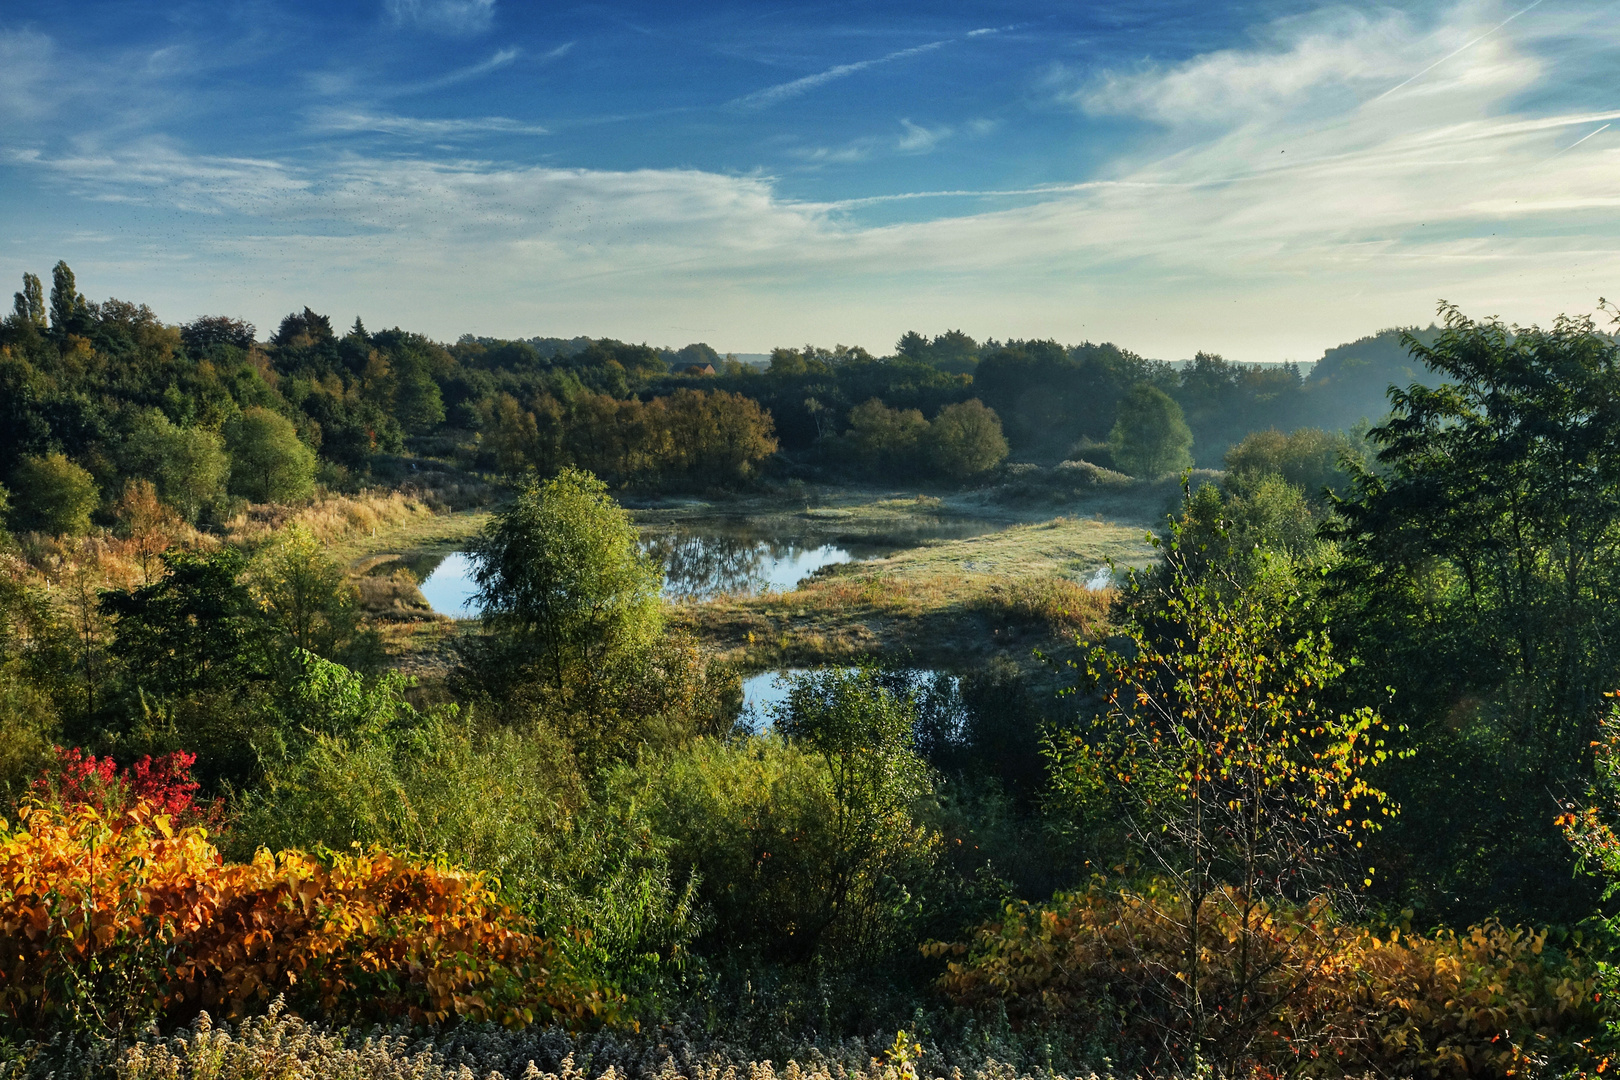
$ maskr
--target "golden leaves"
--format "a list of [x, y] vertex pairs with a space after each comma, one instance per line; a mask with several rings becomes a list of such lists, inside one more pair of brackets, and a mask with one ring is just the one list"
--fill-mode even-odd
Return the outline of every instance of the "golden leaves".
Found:
[[[578, 1020], [612, 1013], [620, 999], [602, 988], [570, 982], [553, 971], [557, 954], [550, 943], [529, 933], [522, 919], [500, 902], [492, 884], [483, 877], [377, 849], [348, 853], [258, 852], [248, 864], [225, 864], [200, 828], [174, 830], [168, 820], [141, 803], [127, 814], [106, 820], [91, 806], [65, 813], [29, 808], [15, 829], [0, 821], [0, 1016], [35, 1029], [62, 1007], [70, 969], [93, 955], [104, 969], [138, 972], [150, 1010], [184, 1016], [204, 1007], [233, 1013], [282, 992], [320, 1006], [329, 1015], [438, 1021], [454, 1016], [524, 1025], [538, 1014]], [[154, 944], [162, 946], [163, 961], [154, 967]]]

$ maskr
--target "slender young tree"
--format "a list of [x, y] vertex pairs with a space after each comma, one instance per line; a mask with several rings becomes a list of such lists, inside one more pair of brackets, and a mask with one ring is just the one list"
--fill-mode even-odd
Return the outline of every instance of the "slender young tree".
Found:
[[24, 289], [14, 295], [14, 309], [16, 319], [20, 322], [25, 322], [41, 331], [46, 330], [47, 320], [42, 283], [38, 276], [31, 273], [23, 273]]
[[65, 261], [59, 261], [53, 269], [53, 287], [51, 293], [51, 328], [57, 335], [63, 335], [77, 328], [88, 307], [85, 298], [77, 292], [75, 276]]
[[[1173, 1000], [1151, 1003], [1175, 1020], [1165, 1042], [1187, 1039], [1191, 1050], [1174, 1056], [1233, 1069], [1284, 998], [1303, 991], [1312, 970], [1298, 967], [1294, 949], [1277, 947], [1271, 904], [1322, 906], [1347, 899], [1354, 887], [1371, 884], [1371, 871], [1358, 856], [1362, 843], [1395, 809], [1368, 774], [1390, 757], [1383, 720], [1368, 707], [1340, 715], [1319, 707], [1317, 696], [1345, 671], [1323, 633], [1291, 634], [1286, 610], [1266, 596], [1227, 587], [1192, 571], [1178, 530], [1172, 531], [1161, 595], [1121, 629], [1130, 644], [1121, 651], [1098, 645], [1089, 653], [1088, 676], [1104, 704], [1090, 730], [1052, 747], [1059, 784], [1077, 794], [1102, 788], [1113, 790], [1134, 842], [1167, 889], [1147, 897], [1158, 919], [1177, 927], [1185, 942], [1184, 966], [1169, 983]], [[1203, 936], [1217, 923], [1235, 927], [1240, 939], [1235, 954], [1209, 950]], [[1211, 972], [1206, 956], [1235, 956], [1235, 967]]]

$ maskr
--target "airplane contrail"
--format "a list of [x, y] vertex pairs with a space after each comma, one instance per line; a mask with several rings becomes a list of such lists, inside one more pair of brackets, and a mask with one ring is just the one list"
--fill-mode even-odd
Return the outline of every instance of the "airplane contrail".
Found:
[[1604, 125], [1561, 150], [1546, 160], [1550, 161], [1566, 153], [1598, 134], [1612, 126], [1612, 122]]
[[1485, 32], [1396, 86], [1377, 96], [1373, 101], [1377, 101], [1403, 88], [1496, 32], [1519, 17], [1541, 4], [1544, 0], [1535, 0], [1531, 4], [1505, 19], [1490, 30]]

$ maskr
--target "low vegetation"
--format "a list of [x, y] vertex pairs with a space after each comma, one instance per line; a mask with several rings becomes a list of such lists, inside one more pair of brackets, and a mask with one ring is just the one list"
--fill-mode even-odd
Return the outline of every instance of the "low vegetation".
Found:
[[[126, 301], [88, 302], [60, 264], [50, 293], [29, 277], [0, 344], [0, 1074], [8, 1076], [472, 1076], [847, 1077], [1139, 1075], [1606, 1075], [1620, 1049], [1614, 1007], [1619, 668], [1612, 648], [1620, 498], [1614, 340], [1588, 319], [1517, 329], [1443, 310], [1444, 326], [1405, 338], [1400, 362], [1418, 365], [1380, 420], [1358, 426], [1322, 403], [1360, 368], [1336, 352], [1318, 372], [1244, 370], [1207, 355], [1173, 368], [1115, 347], [906, 335], [890, 358], [854, 349], [778, 349], [762, 371], [716, 356], [605, 341], [430, 340], [294, 312], [267, 339], [223, 316], [174, 327]], [[638, 529], [744, 516], [794, 537], [885, 548], [786, 591], [671, 603]], [[425, 612], [416, 584], [434, 556], [467, 552], [484, 617], [455, 624]], [[742, 711], [742, 673], [797, 666], [774, 707]], [[929, 491], [855, 489], [903, 473]]]

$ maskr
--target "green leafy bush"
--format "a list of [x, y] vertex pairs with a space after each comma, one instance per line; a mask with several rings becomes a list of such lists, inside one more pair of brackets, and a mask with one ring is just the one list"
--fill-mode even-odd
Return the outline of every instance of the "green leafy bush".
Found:
[[20, 460], [11, 478], [11, 507], [8, 520], [15, 531], [75, 536], [89, 532], [90, 515], [100, 502], [95, 480], [89, 472], [59, 452], [42, 456], [25, 456]]

